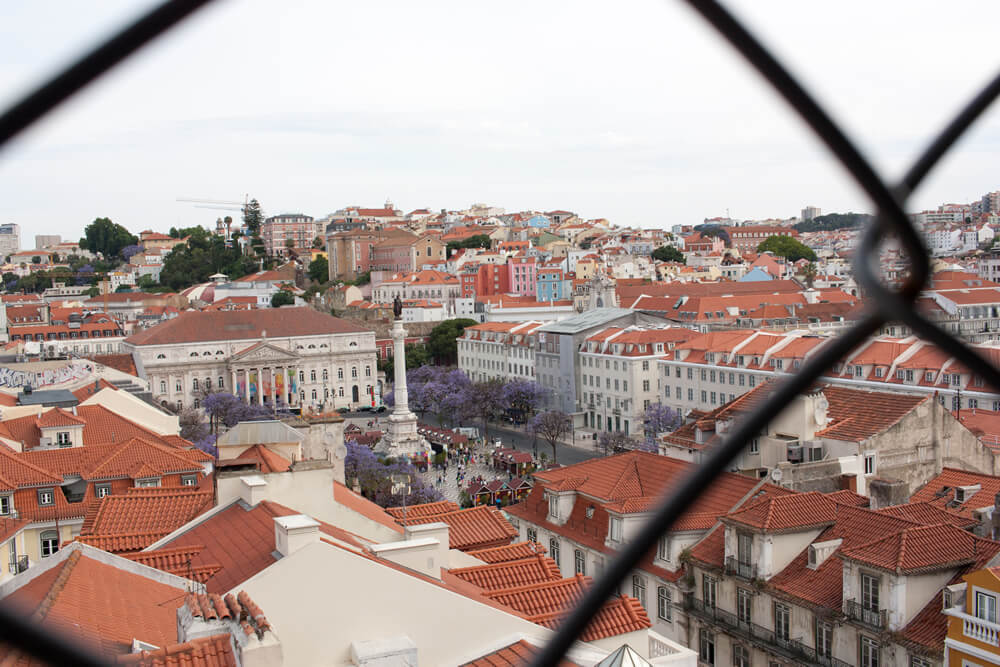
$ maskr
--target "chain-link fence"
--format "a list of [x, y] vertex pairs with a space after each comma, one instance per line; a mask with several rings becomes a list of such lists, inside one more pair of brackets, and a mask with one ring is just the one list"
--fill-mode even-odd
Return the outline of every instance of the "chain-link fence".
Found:
[[[809, 387], [822, 373], [891, 320], [907, 324], [913, 332], [945, 350], [977, 373], [992, 387], [1000, 387], [1000, 372], [963, 342], [923, 317], [913, 305], [929, 277], [929, 256], [903, 209], [907, 199], [958, 138], [1000, 93], [1000, 75], [993, 79], [930, 144], [899, 184], [889, 187], [852, 143], [810, 95], [738, 21], [714, 0], [685, 0], [742, 54], [805, 120], [869, 196], [878, 215], [874, 223], [864, 230], [854, 260], [855, 277], [863, 289], [869, 307], [859, 321], [825, 346], [794, 375], [783, 381], [760, 407], [733, 430], [719, 447], [666, 497], [633, 540], [622, 549], [536, 658], [535, 666], [555, 666], [601, 607], [659, 538], [738, 453], [798, 394]], [[161, 4], [20, 101], [0, 117], [0, 146], [46, 113], [210, 0], [172, 0]], [[25, 654], [55, 664], [96, 665], [103, 664], [80, 647], [6, 607], [0, 606], [0, 639]], [[897, 289], [890, 289], [879, 280], [879, 241], [890, 235], [898, 240], [908, 259], [908, 274]]]

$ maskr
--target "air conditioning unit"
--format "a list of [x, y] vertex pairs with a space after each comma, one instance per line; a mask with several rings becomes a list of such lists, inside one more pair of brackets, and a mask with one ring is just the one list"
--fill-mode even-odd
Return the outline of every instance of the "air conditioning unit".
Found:
[[803, 449], [802, 445], [795, 444], [797, 445], [791, 445], [787, 447], [786, 456], [786, 460], [793, 463], [798, 463], [803, 461]]
[[808, 443], [806, 450], [806, 460], [811, 462], [816, 461], [821, 461], [824, 457], [825, 453], [825, 449], [822, 443], [817, 443]]

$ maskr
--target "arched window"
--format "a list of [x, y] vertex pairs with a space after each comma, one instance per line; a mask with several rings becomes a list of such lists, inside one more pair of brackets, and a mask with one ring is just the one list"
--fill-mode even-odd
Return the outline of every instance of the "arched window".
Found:
[[161, 353], [156, 356], [156, 359], [166, 359], [166, 355]]
[[194, 390], [198, 390], [199, 388], [199, 382], [197, 378], [192, 379], [192, 389]]
[[344, 397], [345, 394], [343, 385], [342, 386], [338, 388], [338, 396], [340, 397]]
[[220, 389], [224, 388], [224, 380], [223, 376], [218, 376], [217, 383], [218, 388]]
[[324, 368], [322, 371], [322, 378], [324, 382], [328, 380], [329, 379], [329, 375], [328, 371], [329, 370]]
[[160, 393], [166, 393], [167, 389], [167, 385], [166, 381], [161, 380], [160, 383]]
[[371, 375], [371, 369], [370, 365], [367, 365], [365, 368], [365, 373], [366, 377], [370, 377]]
[[312, 382], [316, 382], [316, 371], [311, 369], [310, 374], [310, 381]]
[[343, 368], [338, 368], [337, 371], [337, 377], [342, 380], [344, 377], [344, 372]]
[[352, 378], [354, 378], [358, 377], [358, 374], [357, 367], [352, 367], [352, 372], [351, 370]]

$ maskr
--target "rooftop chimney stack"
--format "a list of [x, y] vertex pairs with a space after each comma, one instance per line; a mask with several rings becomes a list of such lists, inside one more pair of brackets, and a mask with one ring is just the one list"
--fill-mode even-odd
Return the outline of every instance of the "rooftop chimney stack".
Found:
[[283, 558], [290, 555], [302, 548], [320, 540], [319, 523], [310, 517], [302, 514], [280, 517], [275, 517], [275, 549]]
[[235, 596], [231, 593], [223, 597], [213, 594], [188, 594], [184, 604], [177, 611], [177, 635], [179, 643], [226, 633], [230, 635], [236, 650], [238, 663], [243, 667], [281, 667], [283, 663], [283, 653], [281, 644], [259, 606], [249, 596], [244, 590]]

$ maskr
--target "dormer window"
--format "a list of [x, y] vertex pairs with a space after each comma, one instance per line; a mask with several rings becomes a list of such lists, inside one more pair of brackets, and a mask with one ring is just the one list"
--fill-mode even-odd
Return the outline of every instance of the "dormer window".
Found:
[[54, 505], [54, 491], [51, 487], [46, 489], [39, 489], [37, 492], [37, 499], [39, 506], [49, 506]]
[[549, 506], [549, 514], [550, 518], [558, 519], [558, 496], [553, 494], [548, 496]]
[[71, 444], [70, 432], [58, 432], [57, 435], [56, 442], [58, 446], [63, 447], [70, 446]]
[[12, 511], [12, 499], [10, 495], [0, 495], [0, 515], [5, 516], [9, 516]]
[[595, 510], [594, 506], [592, 505], [591, 505], [586, 508], [586, 518], [589, 519], [593, 518]]

